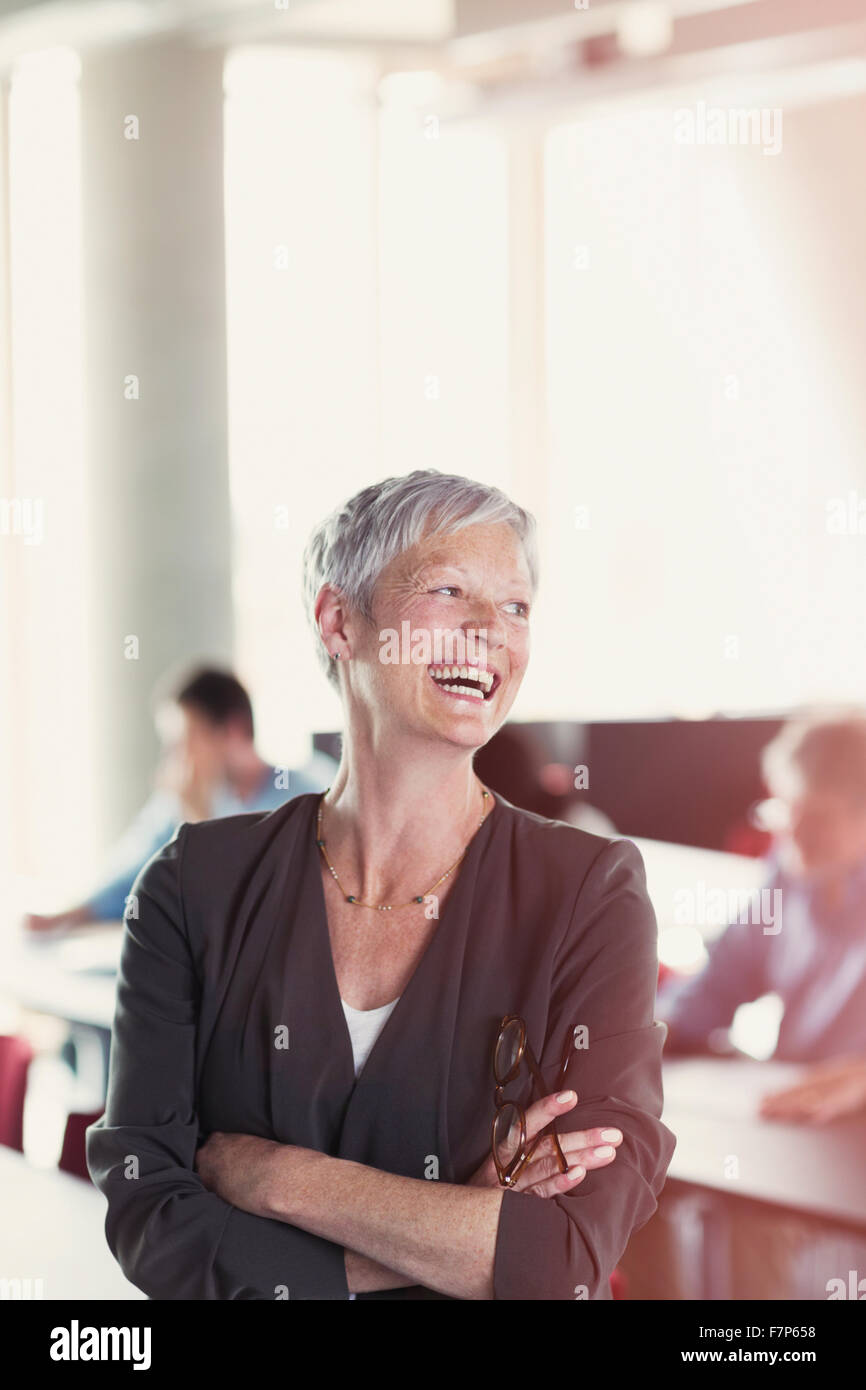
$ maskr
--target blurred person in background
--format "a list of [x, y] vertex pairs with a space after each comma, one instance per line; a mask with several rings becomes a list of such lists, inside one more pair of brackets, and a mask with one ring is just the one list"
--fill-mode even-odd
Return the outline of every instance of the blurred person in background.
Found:
[[742, 912], [709, 947], [709, 959], [701, 973], [687, 981], [668, 980], [659, 992], [657, 1015], [668, 1024], [667, 1052], [737, 1051], [724, 1036], [738, 1007], [771, 992], [780, 996], [784, 1007], [774, 1059], [810, 1064], [796, 1085], [763, 1098], [762, 1115], [818, 1123], [866, 1109], [866, 711], [819, 712], [788, 722], [763, 752], [762, 765], [776, 837], [768, 859], [770, 891], [780, 890], [781, 913], [771, 932], [760, 922], [742, 920]]
[[337, 769], [334, 760], [315, 753], [301, 771], [275, 768], [259, 757], [254, 741], [254, 721], [250, 697], [241, 682], [229, 671], [203, 666], [188, 672], [179, 680], [160, 682], [153, 696], [154, 717], [162, 748], [153, 792], [111, 852], [102, 880], [85, 901], [53, 915], [28, 914], [24, 919], [25, 929], [34, 932], [121, 919], [137, 872], [159, 848], [172, 838], [177, 825], [247, 812], [272, 810], [298, 794], [323, 790]]

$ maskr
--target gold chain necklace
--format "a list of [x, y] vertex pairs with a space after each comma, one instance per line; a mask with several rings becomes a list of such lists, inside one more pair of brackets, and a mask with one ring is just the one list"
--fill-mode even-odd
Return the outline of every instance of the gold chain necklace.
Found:
[[[345, 902], [379, 911], [398, 910], [403, 907], [421, 903], [450, 875], [463, 859], [468, 849], [468, 844], [463, 852], [451, 867], [428, 889], [426, 894], [416, 895], [409, 902], [401, 904], [371, 904], [360, 901], [356, 896], [344, 893]], [[331, 788], [327, 788], [320, 798], [317, 815], [316, 842], [321, 851], [327, 866], [338, 886], [342, 889], [338, 875], [328, 856], [326, 849], [326, 842], [322, 835], [323, 801]], [[482, 786], [483, 804], [482, 815], [477, 828], [481, 828], [488, 813], [489, 790]]]

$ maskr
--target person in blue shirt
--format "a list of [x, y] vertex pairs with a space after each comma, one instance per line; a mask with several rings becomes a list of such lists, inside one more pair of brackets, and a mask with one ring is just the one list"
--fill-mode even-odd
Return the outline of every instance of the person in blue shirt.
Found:
[[684, 982], [670, 979], [659, 987], [657, 1014], [668, 1025], [667, 1052], [731, 1051], [726, 1034], [738, 1006], [774, 992], [784, 1004], [774, 1058], [807, 1065], [798, 1083], [763, 1099], [762, 1114], [780, 1118], [820, 1122], [866, 1109], [866, 712], [839, 713], [825, 712], [790, 721], [763, 752], [763, 774], [782, 819], [768, 862], [769, 912], [740, 911], [708, 949], [709, 959], [702, 972]]
[[153, 792], [111, 852], [99, 883], [84, 901], [53, 915], [28, 914], [23, 921], [27, 931], [38, 932], [102, 921], [120, 921], [137, 872], [171, 838], [179, 824], [253, 811], [269, 811], [300, 794], [324, 790], [331, 782], [337, 763], [316, 752], [300, 771], [273, 767], [260, 757], [255, 747], [253, 714], [249, 694], [233, 674], [216, 668], [200, 667], [156, 695], [155, 718], [163, 749]]

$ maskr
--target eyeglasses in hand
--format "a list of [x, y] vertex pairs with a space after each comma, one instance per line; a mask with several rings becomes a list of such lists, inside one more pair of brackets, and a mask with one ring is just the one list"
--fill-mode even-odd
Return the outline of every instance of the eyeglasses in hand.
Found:
[[[493, 1054], [495, 1116], [492, 1127], [492, 1153], [500, 1184], [505, 1187], [512, 1186], [550, 1128], [559, 1172], [566, 1173], [568, 1166], [551, 1120], [527, 1145], [526, 1114], [522, 1106], [503, 1097], [504, 1088], [517, 1077], [524, 1058], [539, 1090], [539, 1098], [548, 1093], [536, 1059], [527, 1038], [525, 1021], [517, 1015], [509, 1014], [502, 1019]], [[571, 1037], [566, 1040], [556, 1091], [563, 1085], [570, 1056]]]

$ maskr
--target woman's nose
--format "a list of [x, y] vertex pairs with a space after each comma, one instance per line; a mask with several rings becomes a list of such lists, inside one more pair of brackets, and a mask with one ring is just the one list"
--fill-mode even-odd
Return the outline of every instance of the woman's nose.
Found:
[[464, 630], [472, 629], [476, 632], [478, 644], [483, 652], [485, 646], [491, 649], [504, 646], [506, 629], [504, 620], [496, 604], [491, 600], [478, 599], [474, 605], [472, 615], [463, 624]]

